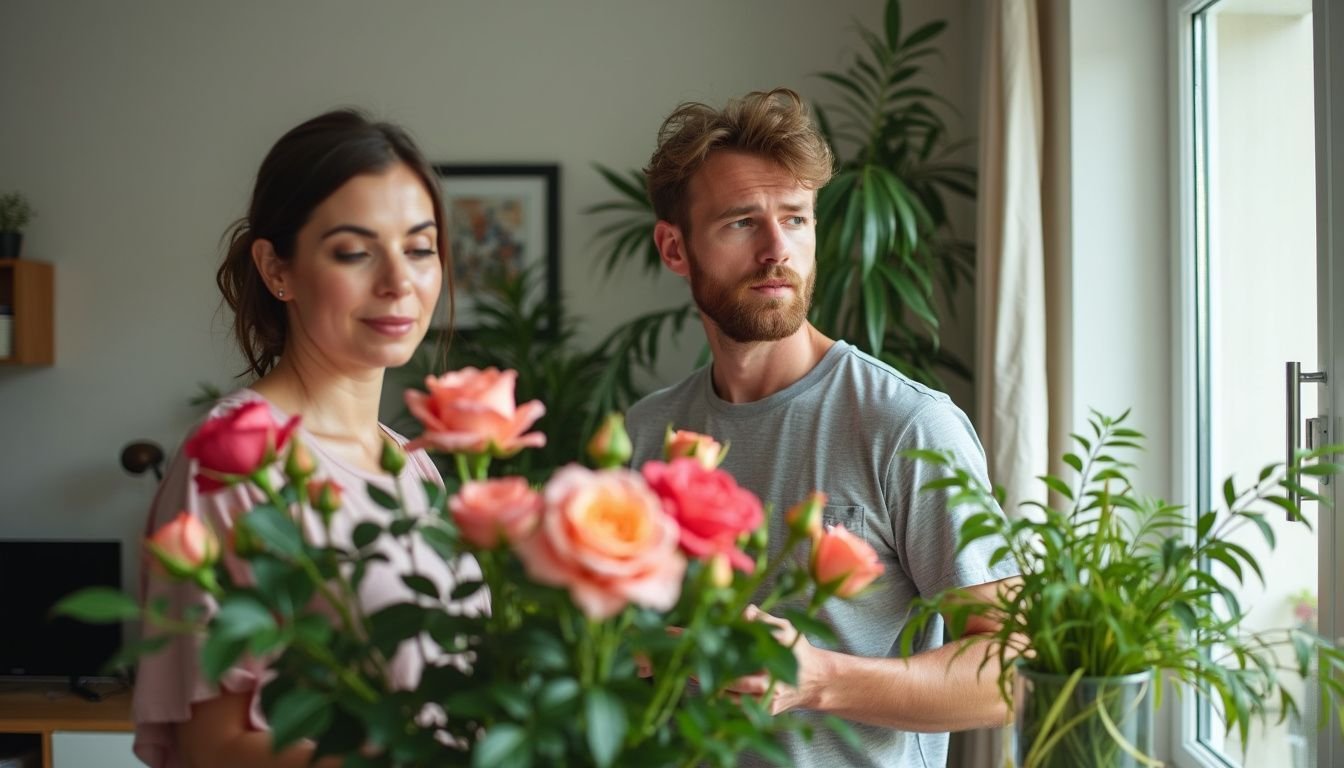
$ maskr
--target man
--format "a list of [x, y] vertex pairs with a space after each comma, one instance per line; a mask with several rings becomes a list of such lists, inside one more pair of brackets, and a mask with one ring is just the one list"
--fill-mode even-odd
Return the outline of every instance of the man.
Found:
[[[637, 466], [659, 455], [666, 427], [698, 431], [733, 444], [723, 467], [774, 507], [769, 539], [777, 544], [787, 537], [782, 512], [815, 488], [829, 495], [823, 523], [844, 526], [876, 548], [886, 570], [870, 591], [850, 601], [831, 600], [823, 612], [840, 642], [830, 650], [799, 640], [799, 686], [776, 692], [772, 712], [798, 710], [807, 718], [829, 713], [851, 721], [864, 744], [856, 751], [822, 726], [810, 743], [799, 740], [785, 745], [799, 766], [944, 766], [949, 731], [1000, 724], [1007, 718], [992, 664], [976, 674], [985, 652], [977, 648], [953, 660], [958, 644], [944, 645], [941, 621], [919, 638], [914, 657], [899, 659], [899, 636], [914, 598], [958, 586], [987, 597], [1015, 572], [1010, 564], [988, 565], [991, 546], [973, 546], [956, 553], [959, 516], [940, 494], [919, 492], [936, 470], [900, 456], [902, 451], [918, 447], [953, 451], [964, 465], [984, 476], [984, 453], [964, 414], [945, 395], [920, 385], [844, 342], [828, 339], [806, 320], [815, 277], [815, 199], [832, 172], [832, 155], [794, 91], [752, 93], [719, 111], [701, 104], [683, 104], [664, 122], [646, 177], [656, 214], [655, 241], [665, 267], [687, 279], [700, 311], [713, 363], [636, 404], [627, 414]], [[761, 678], [747, 678], [737, 688], [745, 694], [765, 693]], [[967, 628], [972, 633], [992, 632], [996, 628], [983, 621]], [[785, 621], [765, 618], [791, 632]]]

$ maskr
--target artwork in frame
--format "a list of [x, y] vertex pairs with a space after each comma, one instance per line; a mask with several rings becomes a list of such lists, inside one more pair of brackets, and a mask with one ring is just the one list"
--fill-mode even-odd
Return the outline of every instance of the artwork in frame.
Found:
[[[542, 273], [545, 290], [544, 300], [550, 308], [550, 330], [554, 328], [559, 306], [559, 209], [558, 192], [559, 170], [557, 164], [437, 164], [433, 166], [439, 180], [448, 227], [448, 240], [453, 263], [455, 331], [468, 333], [476, 324], [475, 298], [490, 278], [515, 275], [526, 268]], [[435, 320], [436, 327], [447, 327], [447, 302], [441, 302]]]

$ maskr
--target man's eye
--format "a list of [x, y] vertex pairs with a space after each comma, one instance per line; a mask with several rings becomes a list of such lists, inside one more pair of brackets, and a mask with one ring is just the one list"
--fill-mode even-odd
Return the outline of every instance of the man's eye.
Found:
[[804, 216], [794, 216], [789, 218], [789, 223], [796, 226], [805, 226], [808, 222], [808, 218]]
[[729, 223], [729, 228], [742, 229], [751, 225], [752, 221], [750, 218], [743, 218]]

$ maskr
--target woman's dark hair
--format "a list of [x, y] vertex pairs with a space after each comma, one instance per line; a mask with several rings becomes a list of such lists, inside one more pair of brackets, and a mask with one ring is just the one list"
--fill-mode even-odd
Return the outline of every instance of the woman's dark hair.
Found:
[[452, 273], [441, 195], [432, 169], [405, 130], [387, 122], [375, 122], [355, 109], [340, 109], [317, 116], [290, 130], [275, 143], [260, 166], [247, 215], [232, 225], [225, 237], [229, 247], [215, 278], [226, 302], [234, 313], [233, 332], [249, 367], [242, 373], [263, 377], [274, 365], [286, 343], [288, 328], [285, 306], [269, 292], [252, 259], [251, 250], [256, 239], [270, 240], [280, 260], [292, 259], [298, 233], [323, 201], [354, 176], [382, 172], [400, 162], [419, 176], [432, 200], [437, 228], [440, 259], [447, 284], [450, 325], [452, 316]]

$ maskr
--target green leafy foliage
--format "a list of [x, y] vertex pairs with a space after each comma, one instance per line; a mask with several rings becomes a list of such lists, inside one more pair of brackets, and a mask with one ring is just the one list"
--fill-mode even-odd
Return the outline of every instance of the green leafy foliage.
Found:
[[[944, 372], [969, 380], [972, 373], [964, 361], [940, 346], [939, 295], [949, 307], [955, 291], [972, 279], [974, 244], [956, 235], [950, 222], [949, 196], [974, 199], [977, 180], [973, 166], [955, 160], [965, 143], [951, 141], [943, 114], [949, 105], [921, 83], [924, 60], [938, 53], [935, 43], [947, 24], [936, 20], [904, 34], [900, 0], [888, 0], [883, 36], [859, 26], [863, 49], [843, 71], [819, 73], [838, 91], [838, 103], [815, 107], [818, 126], [837, 155], [834, 179], [819, 192], [817, 203], [817, 281], [809, 320], [827, 335], [848, 340], [920, 381], [940, 387]], [[598, 164], [597, 170], [618, 197], [590, 207], [585, 212], [614, 218], [599, 230], [600, 264], [608, 275], [631, 261], [654, 275], [662, 268], [651, 234], [656, 220], [640, 171], [619, 171]]]
[[[423, 384], [424, 377], [467, 366], [518, 370], [516, 390], [519, 401], [543, 399], [548, 409], [536, 427], [550, 437], [546, 446], [494, 464], [502, 474], [520, 474], [536, 480], [554, 468], [583, 458], [584, 439], [607, 413], [624, 410], [644, 394], [639, 382], [641, 374], [650, 373], [658, 358], [661, 341], [668, 333], [678, 333], [693, 314], [690, 306], [651, 311], [621, 325], [589, 348], [578, 342], [578, 320], [562, 308], [547, 306], [538, 274], [527, 270], [514, 277], [493, 278], [475, 297], [477, 325], [448, 342], [433, 333], [407, 365], [397, 370], [390, 383], [395, 390]], [[407, 433], [419, 428], [404, 410], [391, 426]], [[447, 347], [446, 361], [439, 350]], [[552, 317], [557, 325], [547, 329]]]
[[[1015, 662], [1033, 672], [1061, 677], [1112, 678], [1157, 670], [1221, 703], [1229, 731], [1236, 728], [1245, 744], [1252, 718], [1298, 713], [1298, 705], [1280, 675], [1317, 675], [1323, 695], [1335, 699], [1344, 691], [1337, 674], [1344, 671], [1344, 654], [1326, 639], [1298, 628], [1249, 633], [1240, 626], [1246, 614], [1237, 597], [1237, 585], [1265, 577], [1255, 555], [1232, 536], [1240, 530], [1255, 531], [1272, 550], [1275, 540], [1265, 515], [1287, 511], [1300, 523], [1300, 512], [1289, 491], [1295, 488], [1320, 501], [1320, 496], [1300, 487], [1299, 478], [1338, 473], [1340, 466], [1325, 460], [1341, 448], [1329, 446], [1301, 454], [1296, 466], [1268, 465], [1251, 485], [1240, 487], [1230, 479], [1224, 486], [1224, 508], [1194, 515], [1163, 500], [1140, 495], [1129, 480], [1134, 465], [1120, 456], [1141, 446], [1142, 434], [1124, 426], [1128, 412], [1114, 419], [1094, 412], [1090, 420], [1091, 436], [1073, 435], [1080, 450], [1063, 459], [1076, 473], [1071, 479], [1046, 476], [1040, 480], [1064, 505], [1027, 502], [1024, 517], [1009, 520], [997, 511], [997, 495], [946, 454], [933, 451], [912, 452], [908, 458], [937, 464], [947, 475], [931, 484], [973, 511], [959, 531], [959, 548], [987, 538], [1001, 545], [997, 557], [1008, 558], [1021, 569], [1021, 578], [988, 602], [972, 600], [961, 589], [918, 600], [901, 642], [906, 653], [934, 617], [944, 615], [953, 634], [960, 634], [972, 617], [987, 617], [999, 625], [993, 636], [979, 636], [991, 648], [985, 662], [998, 661], [1000, 694], [1011, 704]], [[1066, 739], [1058, 731], [1053, 737], [1062, 750], [1094, 749], [1095, 737]], [[1284, 667], [1275, 650], [1291, 649], [1295, 663]], [[1073, 727], [1096, 722], [1077, 716], [1063, 719]], [[1072, 765], [1047, 760], [1042, 750], [1035, 765]], [[1210, 564], [1221, 566], [1234, 583], [1219, 577]], [[1056, 700], [1028, 705], [1049, 708]]]
[[0, 232], [22, 232], [27, 225], [35, 217], [35, 213], [27, 198], [18, 192], [0, 194]]

